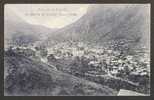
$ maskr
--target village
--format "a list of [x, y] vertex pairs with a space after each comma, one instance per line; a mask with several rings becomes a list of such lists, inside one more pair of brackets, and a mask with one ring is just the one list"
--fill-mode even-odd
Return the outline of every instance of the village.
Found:
[[[119, 44], [113, 43], [115, 44], [111, 47], [113, 48], [109, 47], [94, 46], [88, 45], [81, 42], [64, 42], [53, 46], [53, 47], [48, 48], [41, 46], [37, 47], [33, 46], [35, 45], [31, 46], [22, 47], [20, 46], [11, 47], [7, 50], [12, 50], [12, 51], [25, 56], [36, 61], [40, 61], [49, 65], [52, 66], [53, 69], [62, 71], [73, 75], [79, 77], [88, 79], [92, 77], [96, 79], [98, 79], [95, 77], [103, 77], [105, 76], [120, 80], [122, 80], [136, 86], [143, 86], [147, 88], [148, 84], [149, 84], [150, 72], [150, 64], [149, 53], [147, 52], [136, 52], [136, 55], [127, 54], [125, 54], [124, 50], [115, 50], [114, 45], [117, 47], [121, 48]], [[147, 91], [143, 89], [144, 92]]]

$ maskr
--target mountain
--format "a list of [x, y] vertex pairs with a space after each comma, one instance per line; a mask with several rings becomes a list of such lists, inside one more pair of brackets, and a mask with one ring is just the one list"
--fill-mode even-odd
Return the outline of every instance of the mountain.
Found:
[[98, 44], [103, 44], [112, 40], [124, 39], [127, 40], [133, 41], [132, 43], [136, 45], [141, 44], [146, 46], [149, 47], [150, 39], [150, 13], [149, 6], [147, 5], [127, 5], [129, 4], [124, 5], [116, 4], [118, 5], [100, 4], [94, 4], [96, 5], [91, 5], [88, 9], [86, 14], [82, 16], [79, 20], [55, 32], [55, 35], [52, 34], [44, 43], [48, 42], [57, 41], [61, 42], [67, 40], [73, 39], [75, 41], [81, 41], [93, 43]]
[[40, 25], [34, 25], [27, 22], [23, 19], [10, 9], [8, 11], [8, 8], [5, 12], [4, 23], [4, 28], [5, 42], [6, 46], [8, 43], [19, 42], [16, 44], [22, 45], [22, 43], [25, 44], [32, 43], [37, 41], [41, 41], [45, 39], [49, 33], [51, 33], [57, 29], [55, 29], [47, 28], [47, 27]]
[[113, 96], [117, 94], [117, 92], [115, 90], [111, 89], [108, 87], [98, 84], [82, 79], [76, 77], [62, 72], [60, 71], [55, 70], [48, 65], [40, 62], [35, 61], [26, 57], [22, 55], [17, 54], [11, 51], [7, 51], [6, 53], [5, 51], [4, 64], [5, 65], [4, 72], [4, 85], [5, 83], [4, 89], [4, 93], [5, 95], [14, 96], [41, 96], [64, 95], [75, 96], [79, 95], [81, 96], [90, 95], [97, 96], [95, 95], [104, 96], [109, 96], [107, 95]]

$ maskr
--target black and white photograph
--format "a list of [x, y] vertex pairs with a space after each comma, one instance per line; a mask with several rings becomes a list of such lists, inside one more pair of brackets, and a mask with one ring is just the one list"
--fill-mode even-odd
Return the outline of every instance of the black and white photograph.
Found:
[[4, 7], [4, 96], [150, 96], [150, 57], [150, 16], [151, 5], [147, 3], [143, 4], [5, 4]]

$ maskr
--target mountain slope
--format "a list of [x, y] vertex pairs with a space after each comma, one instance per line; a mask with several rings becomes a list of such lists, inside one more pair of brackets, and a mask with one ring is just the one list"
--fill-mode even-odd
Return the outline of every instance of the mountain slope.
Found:
[[97, 5], [91, 5], [88, 10], [86, 14], [79, 19], [79, 20], [72, 24], [67, 26], [56, 32], [55, 31], [55, 35], [50, 36], [46, 41], [53, 41], [53, 40], [62, 42], [60, 41], [68, 40], [72, 39], [76, 41], [82, 41], [86, 42], [102, 44], [111, 40], [124, 39], [134, 41], [135, 44], [138, 39], [140, 41], [137, 41], [140, 44], [147, 45], [145, 46], [149, 47], [150, 39], [150, 26], [149, 28], [150, 22], [150, 13], [149, 6], [147, 5], [99, 5], [95, 4]]
[[51, 29], [41, 25], [34, 25], [27, 22], [19, 16], [14, 12], [9, 9], [6, 9], [5, 13], [4, 22], [4, 30], [5, 40], [5, 44], [10, 43], [12, 43], [18, 41], [20, 38], [21, 40], [22, 41], [18, 43], [25, 43], [25, 44], [29, 43], [33, 43], [33, 42], [42, 40], [46, 38], [49, 33], [51, 33], [57, 29]]
[[113, 90], [107, 87], [85, 80], [81, 79], [71, 75], [54, 70], [49, 66], [45, 64], [40, 62], [36, 62], [21, 55], [11, 52], [6, 52], [4, 57], [5, 73], [4, 79], [5, 87], [4, 86], [5, 95], [29, 95], [33, 95], [45, 96], [50, 95], [48, 96], [57, 95], [91, 95], [95, 96], [98, 95], [105, 96], [110, 95], [114, 95], [118, 94]]

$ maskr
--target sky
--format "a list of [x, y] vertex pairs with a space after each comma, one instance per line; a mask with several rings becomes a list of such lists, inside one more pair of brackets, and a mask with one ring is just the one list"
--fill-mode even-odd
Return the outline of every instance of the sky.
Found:
[[12, 12], [23, 19], [27, 22], [31, 24], [42, 25], [47, 26], [45, 27], [56, 28], [61, 28], [74, 22], [84, 15], [87, 11], [89, 5], [87, 4], [6, 4], [5, 7], [5, 11], [9, 12], [11, 14]]
[[[7, 12], [11, 17], [12, 12], [14, 13], [21, 18], [27, 22], [31, 24], [39, 25], [43, 25], [50, 28], [60, 28], [65, 27], [65, 26], [70, 24], [76, 21], [80, 18], [86, 13], [89, 6], [92, 6], [89, 4], [5, 4], [5, 12]], [[115, 4], [102, 4], [105, 6], [111, 5], [109, 6], [114, 7], [115, 7]], [[128, 4], [116, 4], [118, 7], [122, 7]], [[99, 4], [94, 4], [97, 5]]]

